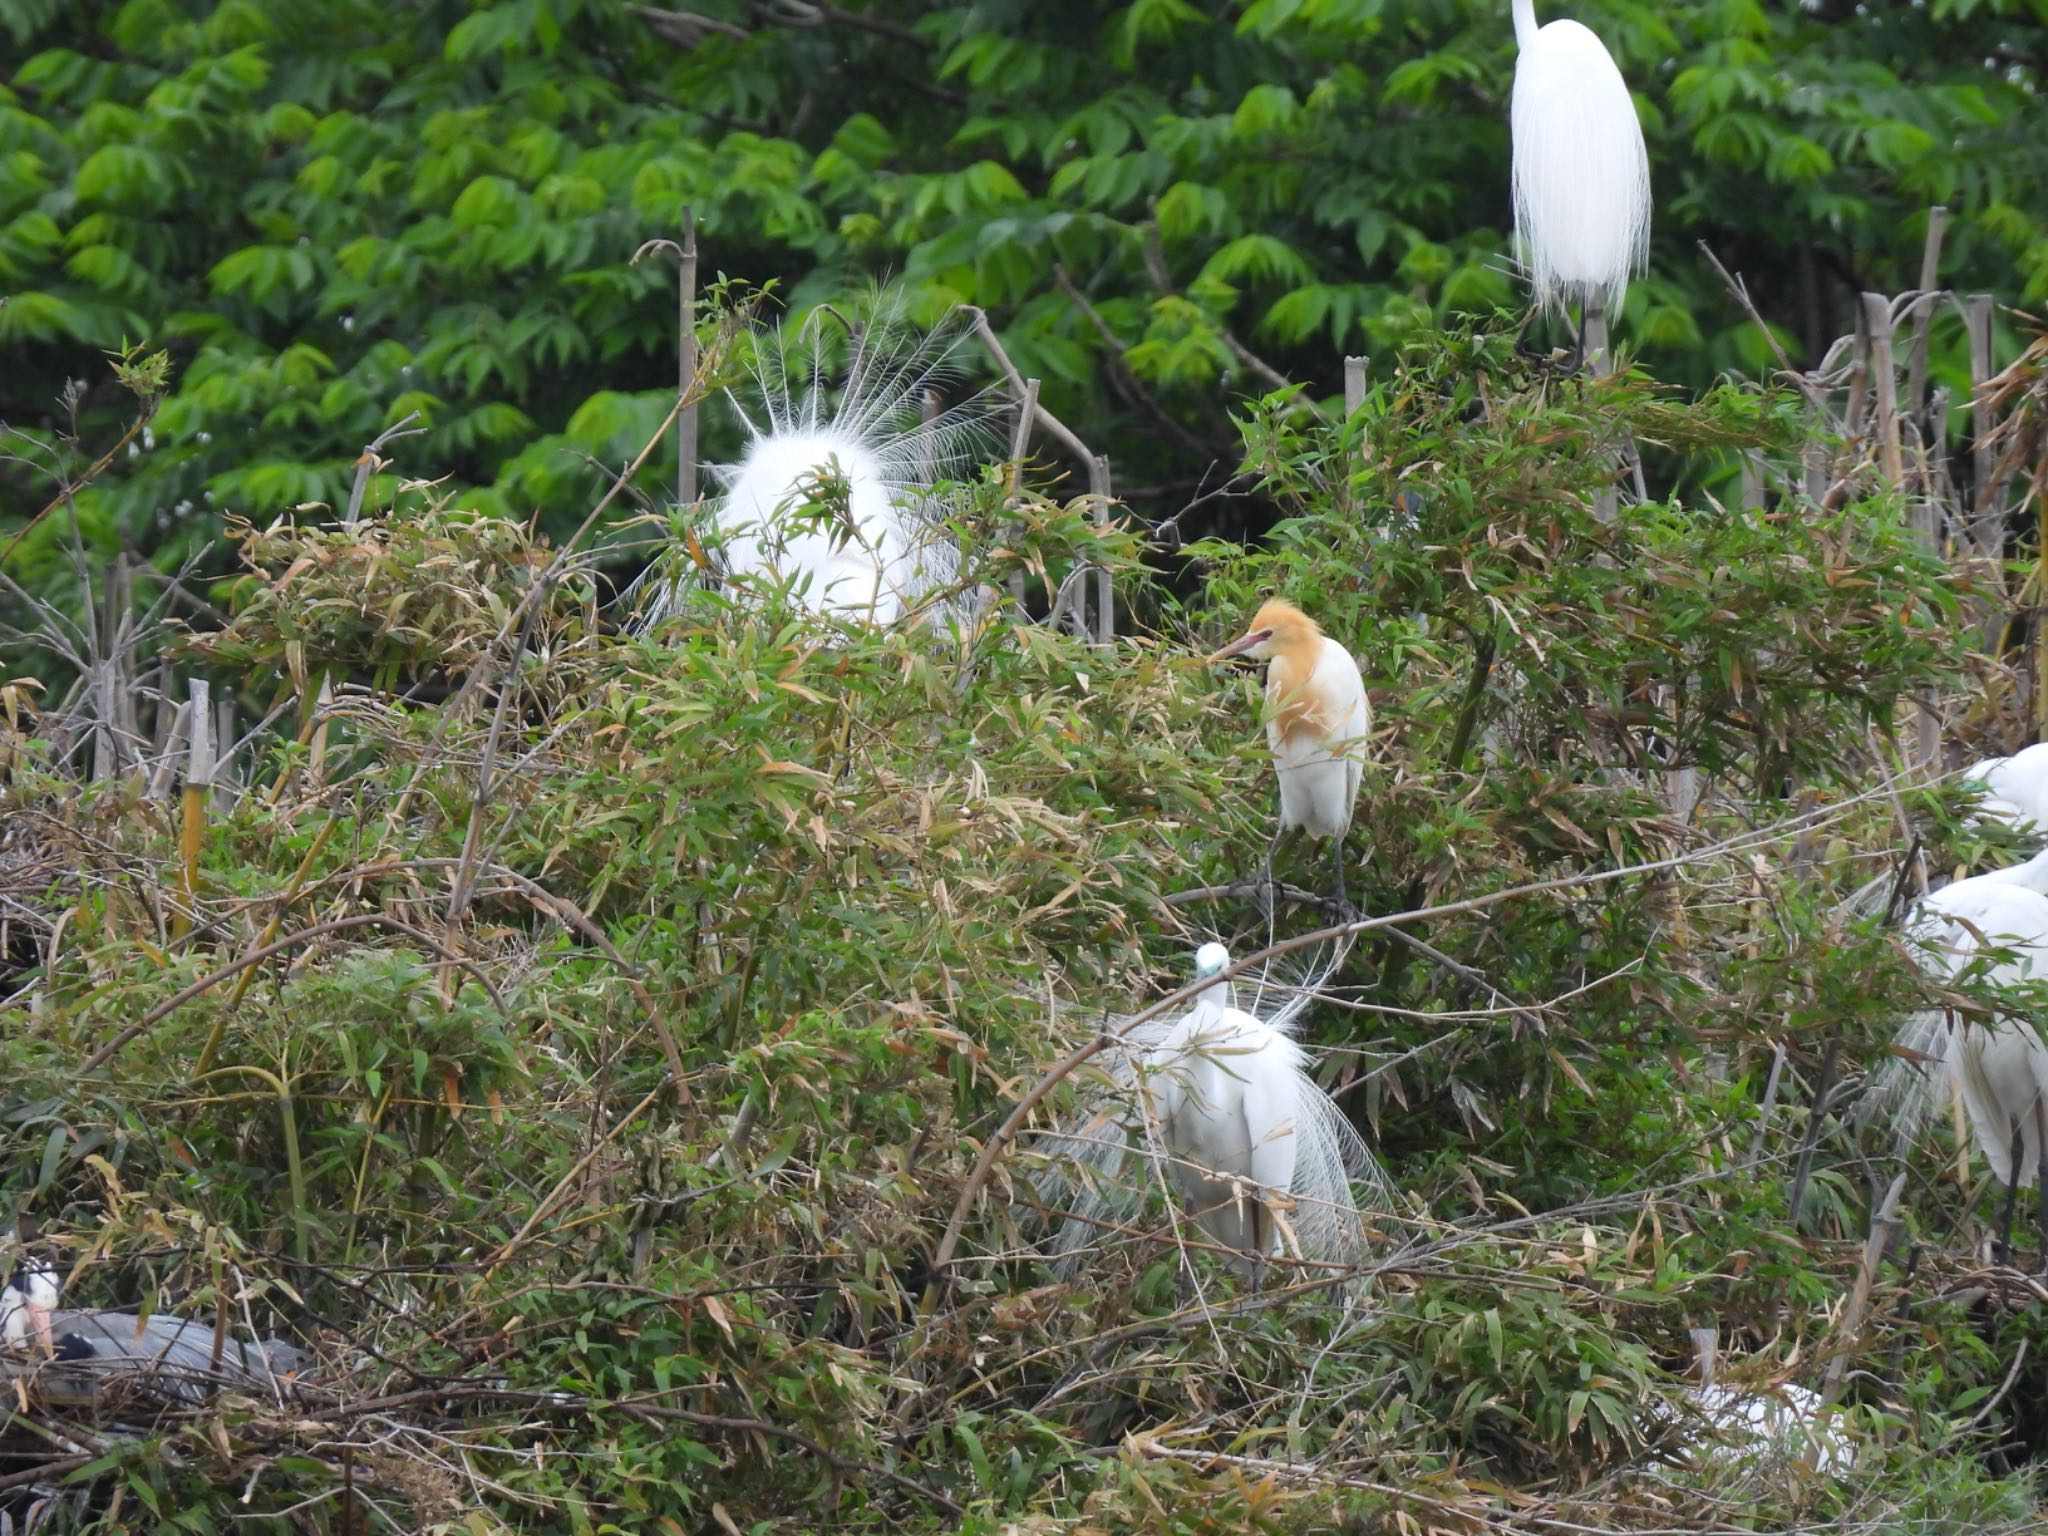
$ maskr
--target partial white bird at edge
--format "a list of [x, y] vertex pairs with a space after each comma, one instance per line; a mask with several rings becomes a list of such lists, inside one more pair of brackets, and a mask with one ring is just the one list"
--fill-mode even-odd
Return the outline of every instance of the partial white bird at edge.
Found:
[[[2042, 1106], [2048, 1099], [2048, 1044], [2022, 998], [2012, 1011], [1989, 1017], [1953, 1018], [1943, 1009], [1918, 1009], [1902, 1023], [1891, 1058], [1877, 1070], [1858, 1113], [1858, 1122], [1888, 1125], [1900, 1149], [1916, 1142], [1953, 1086], [1959, 1091], [1977, 1143], [2002, 1185], [2034, 1185], [2044, 1140]], [[1905, 930], [1914, 958], [1931, 980], [1946, 985], [1962, 980], [1993, 991], [2040, 988], [2048, 979], [2048, 899], [2032, 883], [2048, 874], [2048, 854], [2024, 864], [1951, 883], [1916, 905]], [[2022, 1167], [2012, 1168], [2013, 1124], [2018, 1123], [2022, 1139]]]

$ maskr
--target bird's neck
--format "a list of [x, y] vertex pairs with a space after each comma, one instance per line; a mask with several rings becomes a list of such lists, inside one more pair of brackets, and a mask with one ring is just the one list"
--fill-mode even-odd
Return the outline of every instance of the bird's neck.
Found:
[[1513, 21], [1518, 49], [1524, 51], [1532, 45], [1538, 28], [1533, 7], [1533, 0], [1512, 0]]
[[1266, 688], [1268, 705], [1273, 720], [1284, 736], [1320, 732], [1323, 726], [1318, 708], [1319, 700], [1310, 689], [1310, 680], [1319, 658], [1322, 637], [1312, 635], [1291, 640], [1277, 648], [1268, 668]]

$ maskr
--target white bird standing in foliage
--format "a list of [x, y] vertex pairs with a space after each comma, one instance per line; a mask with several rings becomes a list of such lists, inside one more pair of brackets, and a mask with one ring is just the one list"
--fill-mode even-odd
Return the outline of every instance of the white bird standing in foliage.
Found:
[[[952, 359], [968, 334], [956, 326], [921, 332], [903, 326], [899, 307], [885, 303], [864, 329], [854, 332], [842, 386], [827, 386], [819, 336], [811, 335], [808, 358], [783, 328], [763, 337], [753, 375], [756, 417], [734, 400], [750, 438], [738, 464], [710, 468], [725, 489], [715, 508], [727, 575], [786, 586], [805, 611], [889, 624], [956, 581], [960, 559], [947, 523], [948, 509], [932, 497], [935, 483], [967, 473], [976, 449], [991, 439], [990, 423], [998, 405], [985, 390], [932, 415], [927, 402], [956, 375]], [[659, 623], [680, 605], [682, 561], [674, 557], [657, 568], [643, 623]]]
[[1980, 760], [1961, 775], [1964, 785], [1981, 785], [1985, 792], [1977, 812], [1978, 816], [2000, 821], [2018, 830], [2034, 829], [2048, 834], [2048, 742], [2027, 747], [2013, 756]]
[[1279, 826], [1266, 858], [1266, 886], [1271, 890], [1274, 861], [1288, 832], [1298, 829], [1334, 843], [1335, 899], [1347, 916], [1351, 910], [1345, 884], [1344, 841], [1353, 815], [1371, 723], [1370, 707], [1360, 671], [1352, 655], [1291, 603], [1275, 597], [1261, 606], [1246, 633], [1206, 659], [1212, 664], [1240, 654], [1266, 663], [1267, 734], [1279, 781]]
[[[2042, 1184], [2040, 1219], [2045, 1255], [2048, 1259], [2048, 1181], [2040, 1178], [2044, 1154], [2048, 1149], [2048, 1048], [2030, 1011], [2002, 1011], [1990, 1018], [1955, 1019], [1945, 1010], [1926, 1010], [1910, 1018], [1899, 1036], [1899, 1059], [1887, 1067], [1876, 1088], [1877, 1104], [1891, 1114], [1901, 1139], [1912, 1137], [1930, 1116], [1937, 1083], [1952, 1082], [1959, 1091], [1977, 1143], [2007, 1194], [2001, 1228], [2008, 1249], [2017, 1190]], [[1994, 988], [2037, 987], [2048, 978], [2048, 897], [2012, 879], [2013, 870], [1955, 882], [1924, 899], [1909, 922], [1907, 932], [1916, 960], [1929, 976], [1948, 983], [1966, 977]], [[1932, 1059], [1939, 1062], [1939, 1072], [1924, 1072], [1913, 1063]]]
[[[1127, 1221], [1143, 1192], [1121, 1177], [1133, 1152], [1162, 1167], [1184, 1214], [1216, 1243], [1232, 1251], [1231, 1267], [1257, 1280], [1267, 1261], [1291, 1256], [1314, 1264], [1352, 1268], [1366, 1259], [1370, 1244], [1353, 1185], [1366, 1186], [1375, 1204], [1391, 1208], [1391, 1189], [1363, 1138], [1310, 1076], [1310, 1058], [1291, 1031], [1314, 987], [1296, 990], [1270, 1022], [1235, 1007], [1229, 983], [1219, 980], [1177, 1018], [1132, 1026], [1106, 1025], [1118, 1042], [1106, 1059], [1109, 1091], [1080, 1122], [1051, 1140], [1051, 1149], [1082, 1169], [1065, 1194], [1076, 1210], [1059, 1243], [1066, 1264], [1101, 1235], [1101, 1228]], [[1225, 946], [1209, 942], [1196, 953], [1196, 978], [1218, 977], [1231, 963]]]
[[272, 1339], [251, 1346], [218, 1335], [212, 1327], [172, 1316], [57, 1307], [61, 1287], [56, 1269], [46, 1259], [23, 1257], [0, 1292], [0, 1340], [8, 1349], [89, 1372], [95, 1379], [116, 1377], [130, 1390], [178, 1403], [197, 1403], [219, 1385], [270, 1387], [307, 1367], [311, 1358], [294, 1346]]
[[1608, 50], [1591, 30], [1568, 18], [1537, 26], [1532, 0], [1512, 0], [1518, 51], [1511, 110], [1515, 227], [1537, 305], [1563, 311], [1574, 301], [1618, 311], [1630, 277], [1647, 267], [1651, 206], [1647, 152], [1633, 100]]

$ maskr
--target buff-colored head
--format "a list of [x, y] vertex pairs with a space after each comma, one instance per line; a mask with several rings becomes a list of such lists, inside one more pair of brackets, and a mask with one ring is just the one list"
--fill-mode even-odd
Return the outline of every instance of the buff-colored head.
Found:
[[1272, 598], [1261, 605], [1247, 632], [1206, 659], [1212, 664], [1241, 654], [1262, 662], [1281, 656], [1312, 653], [1321, 637], [1320, 626], [1286, 599]]

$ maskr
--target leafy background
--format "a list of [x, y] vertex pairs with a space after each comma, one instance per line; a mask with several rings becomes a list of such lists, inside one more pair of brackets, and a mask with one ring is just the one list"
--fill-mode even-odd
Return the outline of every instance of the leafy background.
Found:
[[[145, 444], [85, 501], [92, 536], [164, 558], [213, 545], [223, 517], [342, 499], [361, 444], [414, 408], [431, 428], [404, 462], [476, 490], [480, 508], [568, 519], [603, 483], [581, 454], [615, 463], [644, 441], [674, 370], [670, 273], [631, 254], [696, 210], [708, 270], [782, 287], [797, 304], [840, 296], [878, 270], [905, 274], [928, 300], [984, 306], [1052, 409], [1116, 462], [1118, 490], [1150, 516], [1175, 512], [1214, 465], [1234, 466], [1233, 399], [1261, 389], [1238, 348], [1329, 394], [1345, 352], [1381, 358], [1445, 320], [1515, 302], [1505, 261], [1511, 28], [1498, 0], [1259, 0], [1245, 7], [1153, 0], [1112, 8], [1054, 3], [706, 4], [696, 25], [613, 0], [406, 4], [3, 0], [8, 65], [0, 108], [1, 419], [54, 433], [63, 381], [82, 377], [84, 436], [106, 442], [123, 402], [92, 354], [128, 341], [171, 348], [178, 380]], [[2048, 22], [2028, 0], [1935, 0], [1927, 5], [1591, 0], [1570, 10], [1606, 38], [1636, 93], [1656, 171], [1652, 277], [1634, 288], [1616, 334], [1674, 383], [1766, 367], [1770, 356], [1695, 245], [1742, 271], [1797, 362], [1851, 327], [1856, 292], [1912, 285], [1929, 203], [1953, 206], [1944, 282], [2030, 304], [2048, 292], [2044, 146], [2034, 118]], [[731, 417], [711, 412], [707, 456], [731, 455]], [[1960, 383], [1957, 331], [1943, 327], [1936, 365]], [[0, 482], [8, 518], [33, 495], [18, 473]]]

